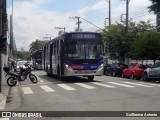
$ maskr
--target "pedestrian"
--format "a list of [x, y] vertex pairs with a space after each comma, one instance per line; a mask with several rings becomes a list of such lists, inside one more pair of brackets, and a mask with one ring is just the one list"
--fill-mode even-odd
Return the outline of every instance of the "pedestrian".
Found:
[[9, 58], [8, 57], [8, 62], [7, 63], [10, 70], [12, 69], [11, 63], [11, 59]]
[[11, 70], [13, 67], [13, 70], [15, 66], [15, 62], [12, 58], [11, 63]]

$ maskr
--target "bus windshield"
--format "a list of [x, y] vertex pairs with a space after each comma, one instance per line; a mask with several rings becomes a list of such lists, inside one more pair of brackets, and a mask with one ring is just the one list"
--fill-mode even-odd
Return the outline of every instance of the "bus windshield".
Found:
[[66, 40], [65, 47], [65, 57], [69, 59], [99, 59], [103, 57], [103, 50], [102, 41], [101, 43], [99, 39], [99, 41], [97, 40], [68, 40], [67, 42]]
[[36, 54], [36, 59], [42, 59], [42, 51], [38, 51]]

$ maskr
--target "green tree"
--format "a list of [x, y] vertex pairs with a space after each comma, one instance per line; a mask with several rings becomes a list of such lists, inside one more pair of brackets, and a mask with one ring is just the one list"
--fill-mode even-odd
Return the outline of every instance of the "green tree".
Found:
[[43, 42], [37, 39], [36, 41], [31, 43], [29, 47], [30, 47], [29, 50], [32, 54], [34, 51], [42, 48]]
[[29, 60], [30, 60], [30, 55], [31, 57], [30, 52], [26, 51], [25, 51], [15, 51], [15, 59]]
[[105, 44], [105, 50], [108, 56], [112, 59], [119, 59], [120, 62], [124, 62], [124, 59], [127, 57], [131, 57], [131, 53], [128, 51], [130, 51], [130, 47], [133, 41], [139, 37], [144, 31], [149, 30], [153, 30], [156, 28], [152, 26], [151, 25], [148, 20], [147, 22], [141, 21], [137, 23], [130, 21], [129, 22], [129, 29], [127, 33], [125, 31], [125, 23], [117, 23], [107, 27], [103, 30], [102, 34], [104, 38]]
[[154, 60], [154, 63], [156, 59], [160, 59], [160, 33], [153, 31], [147, 31], [145, 32], [141, 35], [140, 36], [137, 40], [134, 41], [131, 47], [131, 49], [132, 47], [131, 52], [134, 58], [139, 59]]
[[152, 3], [153, 4], [148, 7], [150, 12], [153, 11], [156, 15], [156, 13], [160, 12], [160, 0], [150, 0]]

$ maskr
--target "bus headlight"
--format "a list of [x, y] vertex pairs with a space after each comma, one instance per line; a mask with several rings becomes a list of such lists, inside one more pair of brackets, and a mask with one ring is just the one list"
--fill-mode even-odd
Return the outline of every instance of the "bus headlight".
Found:
[[69, 70], [73, 70], [72, 67], [67, 64], [65, 64], [64, 68]]
[[102, 63], [99, 67], [98, 65], [98, 71], [102, 70], [104, 65]]

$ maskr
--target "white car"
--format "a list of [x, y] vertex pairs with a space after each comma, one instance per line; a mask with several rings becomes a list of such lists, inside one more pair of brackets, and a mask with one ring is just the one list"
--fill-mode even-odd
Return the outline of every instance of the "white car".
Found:
[[15, 69], [15, 72], [20, 71], [20, 67], [26, 68], [25, 67], [25, 65], [24, 64], [28, 61], [17, 61]]
[[144, 71], [143, 78], [145, 81], [152, 80], [150, 79], [155, 79], [160, 81], [160, 62], [158, 62], [154, 64], [149, 68], [148, 68]]

